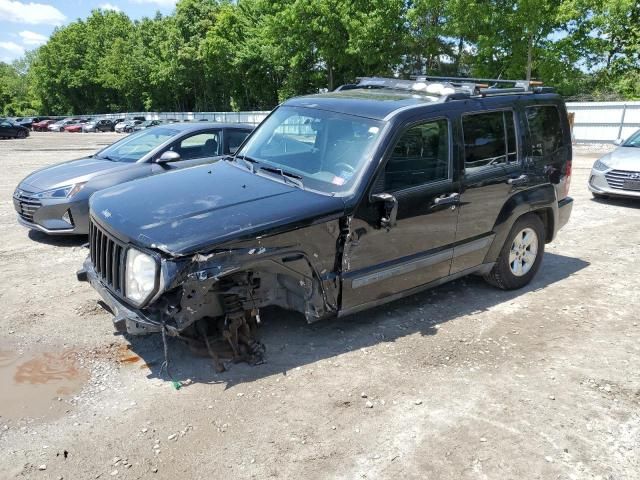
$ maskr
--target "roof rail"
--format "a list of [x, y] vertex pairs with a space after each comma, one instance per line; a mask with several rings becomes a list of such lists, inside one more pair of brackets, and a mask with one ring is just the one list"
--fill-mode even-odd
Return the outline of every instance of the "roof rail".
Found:
[[347, 88], [364, 88], [368, 89], [383, 88], [400, 90], [433, 96], [445, 97], [445, 101], [465, 98], [528, 93], [549, 93], [554, 91], [549, 87], [542, 87], [542, 82], [535, 80], [516, 80], [475, 78], [416, 75], [409, 80], [380, 77], [357, 77], [357, 83]]

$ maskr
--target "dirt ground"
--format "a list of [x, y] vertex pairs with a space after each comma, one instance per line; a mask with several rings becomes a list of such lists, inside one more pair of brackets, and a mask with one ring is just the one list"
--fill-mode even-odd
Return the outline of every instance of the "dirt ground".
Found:
[[548, 248], [539, 275], [528, 288], [514, 292], [499, 291], [472, 277], [343, 320], [307, 325], [300, 315], [274, 310], [263, 314], [262, 338], [267, 347], [267, 364], [253, 367], [240, 363], [217, 375], [208, 359], [195, 357], [178, 342], [169, 341], [172, 375], [186, 385], [177, 390], [161, 371], [162, 345], [160, 337], [128, 338], [114, 335], [110, 315], [98, 306], [98, 295], [85, 283], [76, 282], [75, 274], [87, 253], [83, 238], [51, 238], [24, 229], [16, 223], [11, 196], [19, 180], [36, 168], [88, 154], [119, 137], [113, 134], [43, 134], [26, 139], [0, 141], [0, 306], [0, 479], [83, 479], [106, 478], [210, 479], [217, 478], [357, 479], [640, 479], [640, 293], [640, 200], [593, 201], [585, 186], [591, 164], [600, 154], [596, 149], [576, 148], [571, 191], [575, 204], [571, 221]]

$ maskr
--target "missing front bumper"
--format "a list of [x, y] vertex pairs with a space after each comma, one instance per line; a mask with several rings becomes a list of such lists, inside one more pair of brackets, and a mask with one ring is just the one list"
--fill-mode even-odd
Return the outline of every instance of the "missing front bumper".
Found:
[[[162, 323], [155, 319], [149, 317], [139, 310], [131, 308], [118, 298], [114, 296], [100, 280], [94, 270], [90, 260], [88, 259], [83, 263], [83, 268], [76, 273], [78, 281], [87, 282], [99, 293], [104, 303], [109, 307], [114, 316], [113, 321], [115, 329], [120, 332], [125, 332], [132, 335], [145, 335], [162, 331]], [[176, 333], [172, 329], [167, 328], [169, 334]]]

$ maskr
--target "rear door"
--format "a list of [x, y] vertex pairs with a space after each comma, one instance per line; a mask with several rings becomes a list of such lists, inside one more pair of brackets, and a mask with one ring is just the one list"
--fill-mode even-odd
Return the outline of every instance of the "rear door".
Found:
[[[384, 300], [449, 275], [458, 213], [458, 185], [453, 176], [452, 120], [445, 117], [421, 120], [405, 127], [387, 154], [384, 166], [367, 196], [356, 212], [351, 223], [351, 236], [344, 251], [342, 309], [347, 310]], [[396, 224], [388, 229], [381, 223], [381, 209], [385, 208], [373, 195], [386, 194], [397, 200]]]
[[223, 154], [229, 154], [233, 155], [251, 132], [250, 130], [242, 129], [227, 129], [223, 131], [223, 141], [224, 145]]
[[484, 259], [493, 239], [492, 231], [501, 210], [515, 188], [527, 178], [522, 176], [520, 136], [521, 126], [518, 125], [518, 116], [513, 107], [495, 110], [466, 113], [461, 116], [462, 138], [464, 166], [459, 218], [451, 274], [457, 273], [481, 264]]

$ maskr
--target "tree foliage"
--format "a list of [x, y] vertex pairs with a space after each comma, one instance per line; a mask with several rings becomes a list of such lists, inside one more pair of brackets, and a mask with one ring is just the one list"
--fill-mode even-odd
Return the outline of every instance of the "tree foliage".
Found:
[[39, 112], [53, 114], [151, 110], [191, 110], [195, 111], [269, 109], [289, 96], [319, 91], [369, 75], [405, 76], [418, 74], [518, 78], [535, 77], [557, 87], [563, 95], [615, 93], [626, 98], [640, 98], [640, 4], [635, 0], [455, 0], [280, 0], [179, 0], [173, 15], [132, 20], [123, 13], [95, 9], [89, 16], [57, 29], [46, 44], [11, 65], [0, 63], [0, 113], [7, 115]]

